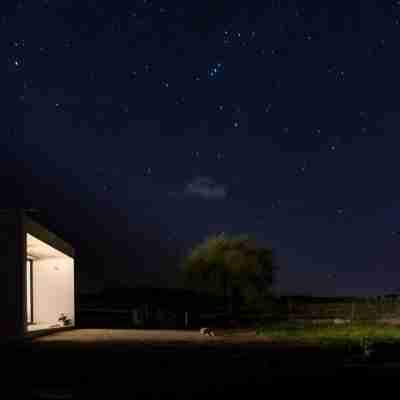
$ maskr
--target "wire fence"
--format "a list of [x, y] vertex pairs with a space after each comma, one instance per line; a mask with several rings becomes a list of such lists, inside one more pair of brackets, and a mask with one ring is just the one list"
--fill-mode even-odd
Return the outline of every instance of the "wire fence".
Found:
[[383, 298], [373, 299], [359, 299], [352, 301], [329, 303], [304, 303], [288, 300], [286, 306], [287, 314], [290, 319], [340, 319], [356, 321], [367, 320], [372, 320], [393, 319], [400, 318], [400, 299], [389, 299]]

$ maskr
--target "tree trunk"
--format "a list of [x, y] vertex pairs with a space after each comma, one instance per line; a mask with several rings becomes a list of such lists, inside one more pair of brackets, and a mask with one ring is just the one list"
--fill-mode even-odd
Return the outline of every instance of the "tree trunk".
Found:
[[232, 289], [231, 296], [231, 310], [230, 310], [232, 317], [238, 317], [240, 306], [240, 292], [238, 288], [237, 287], [233, 287]]
[[223, 275], [223, 293], [225, 309], [228, 310], [229, 310], [228, 298], [227, 289], [227, 277], [225, 272]]

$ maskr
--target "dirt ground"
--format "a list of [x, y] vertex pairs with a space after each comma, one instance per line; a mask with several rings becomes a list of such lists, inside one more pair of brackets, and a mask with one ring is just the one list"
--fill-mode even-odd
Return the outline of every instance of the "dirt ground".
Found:
[[112, 343], [115, 344], [129, 344], [133, 346], [145, 344], [149, 346], [166, 345], [164, 346], [183, 345], [204, 346], [202, 345], [214, 346], [243, 344], [256, 344], [260, 345], [270, 343], [270, 340], [264, 336], [256, 335], [255, 330], [213, 330], [215, 336], [201, 335], [199, 331], [181, 330], [150, 330], [128, 329], [77, 329], [75, 330], [65, 331], [38, 338], [33, 341], [35, 343], [49, 344], [54, 343], [65, 343], [101, 345]]
[[272, 388], [279, 389], [281, 393], [296, 388], [297, 394], [311, 385], [317, 384], [355, 386], [365, 384], [366, 376], [384, 380], [400, 376], [400, 367], [382, 368], [382, 366], [346, 366], [345, 355], [311, 346], [276, 344], [266, 337], [258, 336], [252, 330], [217, 330], [215, 337], [203, 336], [197, 331], [101, 329], [80, 329], [51, 334], [3, 351], [3, 357], [10, 357], [5, 382], [12, 382], [17, 377], [19, 384], [13, 388], [19, 391], [20, 398], [90, 398], [101, 395], [111, 399], [140, 398], [182, 398], [189, 399], [256, 395], [260, 392], [269, 393]]

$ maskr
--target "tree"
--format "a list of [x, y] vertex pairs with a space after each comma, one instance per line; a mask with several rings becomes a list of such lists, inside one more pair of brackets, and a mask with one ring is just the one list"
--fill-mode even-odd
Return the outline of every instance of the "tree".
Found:
[[231, 313], [235, 314], [243, 301], [248, 304], [254, 303], [258, 299], [265, 297], [270, 294], [269, 290], [274, 282], [276, 267], [272, 250], [258, 245], [255, 240], [246, 235], [231, 237], [222, 234], [215, 236], [210, 236], [201, 243], [190, 250], [183, 260], [182, 271], [185, 285], [193, 289], [224, 297], [225, 305], [229, 306]]

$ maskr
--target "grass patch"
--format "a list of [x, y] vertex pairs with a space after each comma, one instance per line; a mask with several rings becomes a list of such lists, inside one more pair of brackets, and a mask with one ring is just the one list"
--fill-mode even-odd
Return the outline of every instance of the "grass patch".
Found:
[[303, 325], [296, 325], [289, 323], [281, 323], [277, 324], [265, 324], [257, 328], [257, 334], [267, 336], [277, 341], [288, 341], [326, 345], [335, 345], [358, 344], [366, 338], [373, 343], [400, 343], [400, 327], [391, 326], [374, 323], [357, 323], [342, 325], [323, 325], [323, 326], [307, 324]]

